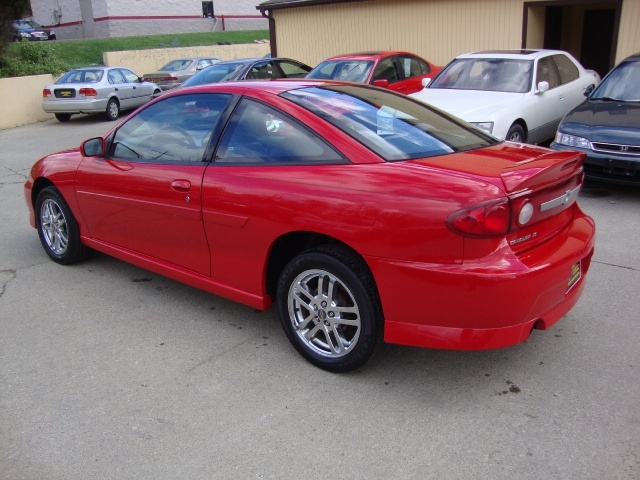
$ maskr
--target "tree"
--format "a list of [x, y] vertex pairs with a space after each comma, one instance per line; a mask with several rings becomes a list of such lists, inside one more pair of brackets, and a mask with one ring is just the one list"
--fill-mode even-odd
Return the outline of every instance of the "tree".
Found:
[[3, 0], [0, 4], [0, 64], [4, 63], [5, 53], [9, 44], [13, 38], [14, 28], [12, 22], [12, 20], [20, 19], [27, 15], [31, 15], [31, 11], [30, 0]]

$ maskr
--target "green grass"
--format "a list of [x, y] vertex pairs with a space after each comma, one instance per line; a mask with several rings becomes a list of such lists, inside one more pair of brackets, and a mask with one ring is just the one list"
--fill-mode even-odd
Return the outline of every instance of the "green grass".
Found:
[[[236, 44], [251, 43], [255, 40], [269, 39], [269, 33], [266, 29], [256, 31], [237, 31], [193, 33], [128, 37], [101, 39], [69, 40], [37, 43], [33, 42], [13, 43], [9, 45], [6, 58], [0, 60], [0, 77], [46, 73], [58, 74], [60, 71], [51, 71], [51, 61], [41, 67], [33, 63], [34, 49], [41, 49], [39, 57], [50, 57], [54, 64], [63, 69], [76, 68], [102, 64], [102, 54], [106, 51], [138, 50], [164, 48], [215, 45], [219, 42]], [[26, 59], [24, 43], [28, 43], [29, 52]]]

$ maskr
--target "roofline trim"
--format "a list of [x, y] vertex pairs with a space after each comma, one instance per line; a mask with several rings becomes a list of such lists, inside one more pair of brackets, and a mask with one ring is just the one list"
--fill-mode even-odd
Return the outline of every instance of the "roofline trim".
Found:
[[369, 0], [283, 0], [277, 1], [277, 0], [272, 3], [265, 2], [255, 7], [258, 10], [264, 15], [267, 10], [276, 10], [290, 8], [295, 8], [309, 6], [315, 6], [328, 4], [345, 3], [352, 3], [368, 1]]

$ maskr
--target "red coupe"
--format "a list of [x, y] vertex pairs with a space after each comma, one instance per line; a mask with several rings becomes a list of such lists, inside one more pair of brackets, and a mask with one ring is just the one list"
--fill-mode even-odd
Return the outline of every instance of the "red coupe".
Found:
[[415, 93], [423, 89], [422, 80], [426, 78], [432, 79], [443, 69], [411, 53], [394, 51], [384, 51], [382, 52], [369, 52], [335, 56], [322, 62], [309, 72], [306, 78], [330, 80], [349, 81], [370, 84], [406, 94]]
[[139, 109], [102, 138], [87, 139], [79, 148], [50, 155], [36, 162], [24, 187], [32, 226], [36, 228], [47, 255], [60, 264], [71, 264], [84, 258], [92, 248], [163, 275], [259, 309], [277, 304], [283, 328], [295, 348], [311, 363], [331, 371], [348, 371], [363, 365], [383, 342], [448, 349], [483, 349], [505, 347], [527, 340], [532, 329], [546, 329], [568, 312], [581, 296], [594, 247], [594, 223], [575, 203], [583, 181], [583, 154], [499, 141], [472, 126], [401, 94], [358, 84], [297, 80], [289, 81], [225, 83], [182, 89], [169, 93]]

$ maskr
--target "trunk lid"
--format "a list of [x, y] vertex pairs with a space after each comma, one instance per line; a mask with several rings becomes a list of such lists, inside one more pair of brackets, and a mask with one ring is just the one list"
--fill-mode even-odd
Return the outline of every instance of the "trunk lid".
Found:
[[583, 163], [585, 155], [579, 152], [555, 151], [540, 147], [505, 142], [499, 145], [485, 149], [452, 155], [418, 160], [419, 163], [468, 174], [495, 185], [502, 189], [509, 200], [511, 211], [511, 224], [507, 239], [513, 251], [520, 252], [539, 244], [560, 232], [573, 218], [574, 206], [583, 182]]

